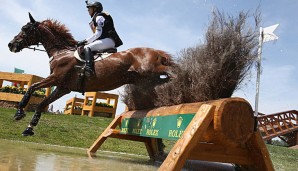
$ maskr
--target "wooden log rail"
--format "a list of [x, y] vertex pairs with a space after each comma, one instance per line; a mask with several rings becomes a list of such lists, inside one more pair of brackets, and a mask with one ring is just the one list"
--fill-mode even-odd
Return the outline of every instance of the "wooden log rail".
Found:
[[287, 111], [268, 115], [262, 115], [257, 117], [259, 129], [264, 140], [269, 140], [275, 137], [281, 136], [295, 131], [298, 131], [298, 111], [294, 110], [289, 110], [291, 111]]
[[[238, 98], [231, 98], [212, 101], [184, 104], [157, 108], [149, 110], [133, 111], [127, 111], [116, 117], [111, 123], [87, 151], [88, 155], [92, 157], [108, 137], [135, 141], [144, 142], [150, 158], [154, 160], [159, 151], [157, 146], [156, 140], [163, 137], [168, 138], [177, 137], [177, 141], [165, 160], [158, 170], [178, 171], [182, 169], [187, 160], [200, 160], [238, 164], [249, 170], [266, 171], [272, 171], [274, 170], [269, 153], [259, 131], [254, 131], [254, 127], [255, 119], [250, 105], [244, 99]], [[116, 128], [120, 125], [120, 129]]]

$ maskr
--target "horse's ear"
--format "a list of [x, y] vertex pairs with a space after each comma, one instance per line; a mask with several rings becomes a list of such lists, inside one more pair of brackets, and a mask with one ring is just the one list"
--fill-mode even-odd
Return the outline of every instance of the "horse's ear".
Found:
[[29, 13], [30, 22], [34, 24], [36, 22], [34, 18], [32, 16], [30, 12]]

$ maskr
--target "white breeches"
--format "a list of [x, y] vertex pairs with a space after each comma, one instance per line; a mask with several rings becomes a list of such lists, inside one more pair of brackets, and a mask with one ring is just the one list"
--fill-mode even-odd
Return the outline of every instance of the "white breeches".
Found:
[[84, 48], [85, 48], [89, 47], [91, 50], [92, 51], [97, 51], [106, 49], [115, 48], [115, 44], [114, 40], [113, 40], [110, 38], [106, 38], [104, 39], [96, 40], [93, 42], [84, 46]]

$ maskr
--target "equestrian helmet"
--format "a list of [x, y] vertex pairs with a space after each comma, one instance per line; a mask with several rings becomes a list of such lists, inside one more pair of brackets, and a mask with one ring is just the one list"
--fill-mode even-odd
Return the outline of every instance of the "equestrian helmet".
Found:
[[101, 3], [97, 1], [93, 2], [87, 3], [87, 7], [86, 5], [87, 8], [91, 7], [95, 7], [100, 13], [103, 9], [103, 7]]

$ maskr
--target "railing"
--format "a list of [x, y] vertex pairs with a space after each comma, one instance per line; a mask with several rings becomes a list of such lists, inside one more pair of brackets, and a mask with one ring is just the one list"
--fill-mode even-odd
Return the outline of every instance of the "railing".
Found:
[[294, 110], [289, 110], [291, 111], [287, 111], [268, 115], [262, 115], [258, 116], [258, 126], [264, 140], [269, 140], [275, 137], [281, 136], [290, 133], [294, 131], [298, 131], [298, 111]]

